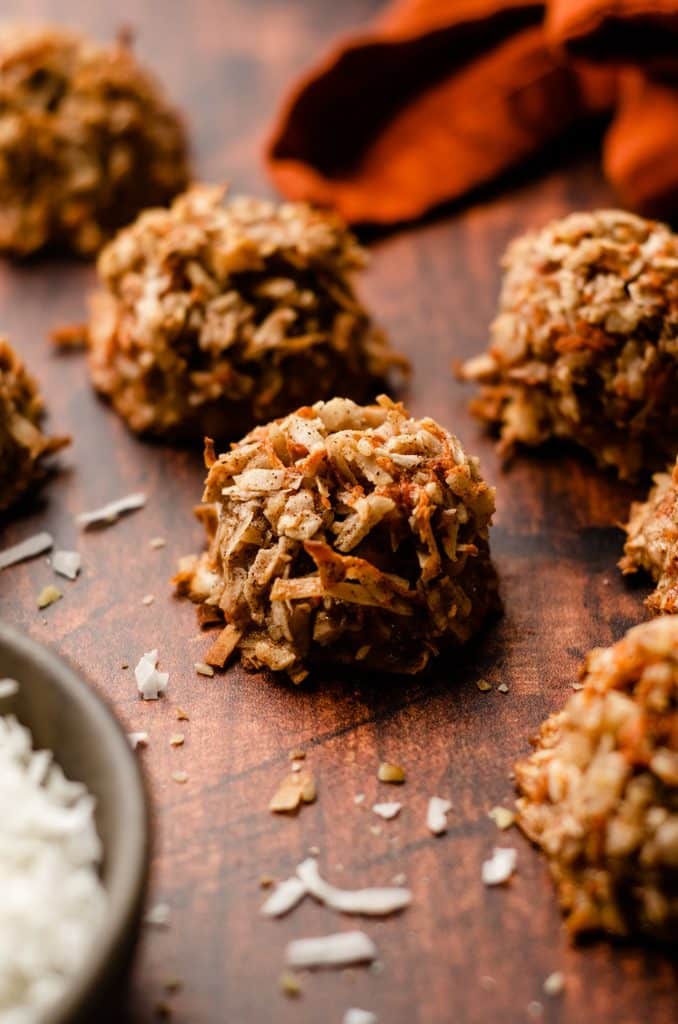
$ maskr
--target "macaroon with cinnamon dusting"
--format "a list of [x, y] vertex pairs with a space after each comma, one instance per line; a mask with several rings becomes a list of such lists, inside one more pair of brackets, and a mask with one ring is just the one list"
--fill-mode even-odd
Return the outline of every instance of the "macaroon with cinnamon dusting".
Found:
[[43, 412], [43, 402], [36, 383], [26, 370], [22, 362], [4, 337], [0, 336], [0, 510], [9, 506], [43, 474], [45, 468], [44, 459], [70, 442], [68, 437], [50, 437], [42, 433], [39, 425]]
[[587, 657], [581, 674], [583, 688], [570, 697], [562, 711], [549, 717], [541, 727], [532, 756], [516, 766], [516, 781], [522, 796], [517, 802], [519, 826], [546, 853], [569, 929], [574, 934], [601, 930], [622, 937], [636, 932], [674, 941], [678, 924], [678, 618], [663, 617], [633, 628], [614, 647], [593, 649]]
[[48, 245], [87, 255], [95, 253], [114, 232], [148, 205], [165, 203], [186, 186], [189, 176], [185, 133], [178, 115], [168, 104], [158, 84], [136, 61], [127, 38], [122, 36], [113, 45], [101, 46], [78, 33], [57, 28], [10, 24], [0, 27], [0, 250], [23, 257]]
[[471, 411], [499, 429], [502, 450], [509, 454], [517, 444], [537, 445], [551, 438], [568, 439], [587, 449], [601, 466], [614, 468], [623, 479], [662, 468], [678, 449], [678, 248], [678, 238], [667, 226], [614, 209], [572, 214], [512, 242], [503, 260], [505, 274], [498, 315], [492, 326], [489, 352], [467, 361], [460, 374], [483, 385]]
[[98, 265], [101, 288], [93, 300], [90, 324], [90, 366], [93, 383], [136, 432], [174, 438], [236, 439], [256, 424], [287, 413], [303, 402], [327, 398], [339, 391], [360, 401], [374, 396], [394, 370], [404, 371], [407, 361], [395, 355], [354, 292], [351, 277], [365, 262], [365, 253], [337, 216], [300, 204], [280, 204], [241, 196], [224, 203], [224, 188], [196, 186], [176, 200], [170, 210], [147, 210], [101, 254]]
[[626, 526], [627, 538], [624, 549], [624, 555], [618, 564], [624, 574], [633, 573], [641, 569], [649, 573], [658, 585], [645, 603], [653, 613], [678, 613], [678, 457], [672, 470], [655, 475], [653, 486], [645, 502], [639, 502], [632, 505], [629, 521]]
[[498, 603], [496, 576], [490, 561], [488, 535], [494, 508], [494, 490], [483, 481], [475, 458], [467, 456], [458, 440], [430, 418], [412, 419], [401, 406], [382, 396], [376, 405], [362, 407], [342, 398], [301, 408], [285, 418], [258, 428], [217, 459], [208, 447], [209, 468], [202, 512], [211, 544], [206, 555], [184, 559], [175, 581], [180, 592], [223, 616], [227, 624], [206, 661], [221, 664], [237, 649], [246, 668], [282, 671], [299, 683], [314, 664], [335, 661], [393, 673], [419, 673], [440, 650], [467, 642]]

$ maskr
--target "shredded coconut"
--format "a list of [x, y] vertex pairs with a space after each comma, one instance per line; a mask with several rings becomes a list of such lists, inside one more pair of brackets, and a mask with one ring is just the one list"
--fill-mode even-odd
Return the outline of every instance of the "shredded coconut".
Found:
[[154, 927], [164, 928], [169, 926], [171, 914], [171, 907], [166, 903], [160, 902], [149, 908], [144, 918], [144, 924]]
[[31, 734], [11, 716], [0, 718], [0, 943], [0, 1019], [17, 1024], [36, 1021], [60, 998], [88, 955], [106, 916], [106, 894], [98, 875], [103, 849], [94, 824], [95, 801], [82, 784], [68, 780], [47, 751], [33, 751]]
[[51, 549], [54, 542], [52, 536], [46, 532], [40, 532], [0, 552], [0, 571], [20, 562], [37, 556]]
[[149, 736], [148, 732], [144, 731], [140, 731], [136, 732], [131, 732], [127, 734], [128, 738], [133, 750], [137, 749], [141, 746], [145, 746], [148, 744]]
[[383, 819], [386, 820], [390, 820], [396, 817], [399, 813], [402, 807], [401, 803], [396, 802], [375, 803], [372, 808], [373, 812]]
[[319, 937], [295, 940], [289, 943], [286, 949], [286, 962], [289, 967], [304, 968], [342, 966], [373, 961], [377, 955], [377, 949], [371, 938], [361, 931], [350, 931]]
[[279, 917], [291, 911], [307, 893], [307, 887], [301, 879], [293, 876], [277, 885], [275, 889], [260, 908], [261, 914], [271, 917]]
[[482, 882], [487, 886], [499, 885], [509, 880], [515, 869], [517, 861], [517, 851], [512, 848], [499, 848], [495, 847], [491, 858], [482, 863]]
[[76, 518], [76, 523], [84, 529], [96, 525], [109, 525], [115, 522], [122, 514], [140, 509], [146, 504], [146, 495], [142, 492], [136, 492], [115, 500], [95, 510], [79, 514]]
[[0, 699], [10, 697], [16, 694], [19, 689], [19, 685], [16, 680], [9, 678], [2, 678], [0, 681]]
[[427, 827], [432, 834], [437, 835], [443, 834], [447, 829], [447, 815], [452, 807], [451, 801], [435, 796], [429, 799], [427, 814]]
[[77, 551], [57, 550], [52, 557], [52, 566], [55, 572], [71, 580], [75, 580], [81, 568], [81, 556]]
[[377, 1024], [378, 1018], [376, 1014], [359, 1008], [350, 1008], [345, 1013], [342, 1024]]
[[403, 909], [411, 903], [412, 894], [408, 888], [367, 888], [353, 891], [336, 888], [322, 879], [319, 873], [317, 862], [314, 858], [308, 858], [297, 867], [297, 874], [310, 894], [319, 901], [332, 909], [349, 914], [360, 914], [368, 916], [385, 916]]
[[158, 651], [156, 649], [143, 655], [136, 666], [134, 671], [138, 689], [144, 700], [155, 700], [166, 691], [169, 679], [169, 673], [157, 671]]

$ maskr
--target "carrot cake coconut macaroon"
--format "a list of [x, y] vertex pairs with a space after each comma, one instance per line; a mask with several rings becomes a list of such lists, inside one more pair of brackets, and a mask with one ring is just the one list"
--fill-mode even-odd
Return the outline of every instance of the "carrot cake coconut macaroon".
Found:
[[94, 253], [115, 231], [148, 205], [165, 203], [186, 186], [189, 176], [185, 133], [177, 113], [169, 106], [156, 81], [138, 64], [125, 38], [103, 47], [75, 32], [56, 28], [9, 24], [0, 27], [0, 250], [22, 256], [48, 246], [64, 248], [86, 255]]
[[601, 466], [612, 466], [623, 479], [662, 469], [678, 449], [678, 237], [666, 226], [615, 209], [573, 214], [512, 242], [503, 260], [505, 275], [498, 314], [492, 326], [489, 351], [465, 363], [460, 375], [483, 386], [472, 406], [473, 413], [499, 428], [502, 448], [508, 453], [516, 444], [536, 445], [551, 438], [566, 438], [588, 449]]
[[26, 371], [22, 363], [4, 337], [0, 336], [0, 511], [12, 504], [44, 471], [44, 459], [70, 442], [67, 437], [49, 437], [43, 434], [39, 426], [43, 411], [43, 403], [36, 384]]
[[643, 570], [649, 573], [656, 583], [656, 588], [646, 601], [647, 606], [653, 613], [678, 613], [678, 457], [672, 471], [655, 475], [653, 486], [646, 501], [632, 504], [629, 522], [626, 526], [627, 538], [619, 566], [625, 574]]
[[541, 727], [532, 756], [516, 766], [516, 781], [522, 796], [517, 802], [520, 828], [545, 852], [571, 933], [604, 931], [620, 937], [640, 933], [674, 941], [678, 930], [678, 618], [666, 616], [632, 628], [614, 647], [595, 649], [588, 654], [581, 676], [582, 688], [570, 697], [562, 711], [549, 717]]
[[371, 400], [387, 383], [391, 371], [405, 371], [406, 361], [394, 353], [353, 290], [352, 273], [364, 265], [365, 253], [337, 216], [300, 204], [283, 204], [243, 197], [224, 202], [224, 189], [197, 185], [175, 201], [170, 210], [158, 209], [145, 212], [103, 251], [97, 264], [101, 289], [94, 297], [89, 328], [91, 380], [134, 431], [174, 439], [212, 437], [219, 440], [235, 439], [257, 424], [288, 413], [302, 403], [328, 398], [338, 392], [359, 401]]
[[385, 672], [417, 673], [442, 649], [467, 642], [498, 603], [496, 576], [490, 561], [488, 534], [495, 505], [494, 492], [480, 477], [477, 460], [466, 455], [459, 441], [432, 419], [412, 419], [401, 406], [382, 396], [377, 404], [362, 407], [341, 397], [302, 408], [285, 418], [258, 428], [217, 458], [207, 449], [208, 474], [202, 512], [210, 542], [206, 555], [184, 559], [175, 581], [180, 592], [202, 604], [203, 617], [224, 618], [227, 624], [205, 660], [220, 665], [236, 650], [246, 668], [284, 671], [296, 682], [302, 681], [313, 664], [345, 661]]

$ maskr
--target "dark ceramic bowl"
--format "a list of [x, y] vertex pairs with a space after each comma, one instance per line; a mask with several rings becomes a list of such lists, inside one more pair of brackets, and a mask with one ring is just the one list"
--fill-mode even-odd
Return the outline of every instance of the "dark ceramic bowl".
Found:
[[96, 824], [104, 846], [103, 881], [110, 899], [107, 920], [93, 942], [90, 954], [64, 997], [38, 1024], [73, 1024], [103, 1019], [104, 1008], [110, 1006], [113, 992], [118, 990], [131, 960], [140, 925], [149, 864], [149, 818], [145, 789], [137, 761], [126, 736], [109, 709], [80, 676], [52, 652], [0, 622], [0, 676], [16, 679], [20, 685], [18, 694], [0, 700], [0, 715], [13, 714], [32, 732], [35, 748], [49, 748], [68, 778], [83, 782], [97, 799]]

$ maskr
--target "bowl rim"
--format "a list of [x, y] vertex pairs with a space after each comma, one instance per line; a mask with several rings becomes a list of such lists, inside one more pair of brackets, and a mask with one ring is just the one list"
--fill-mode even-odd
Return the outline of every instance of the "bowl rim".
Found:
[[120, 837], [116, 869], [109, 892], [109, 910], [87, 957], [60, 1000], [44, 1012], [39, 1024], [65, 1024], [79, 1017], [111, 979], [110, 975], [120, 964], [121, 953], [128, 944], [131, 953], [132, 939], [144, 905], [150, 868], [151, 841], [149, 796], [142, 771], [126, 734], [108, 703], [78, 671], [53, 650], [12, 627], [0, 621], [0, 646], [7, 646], [56, 681], [92, 724], [98, 742], [106, 748], [106, 757], [115, 765], [118, 794], [126, 827]]

